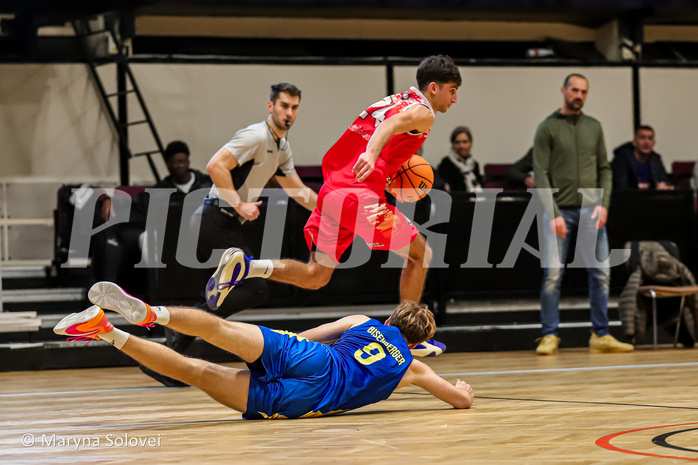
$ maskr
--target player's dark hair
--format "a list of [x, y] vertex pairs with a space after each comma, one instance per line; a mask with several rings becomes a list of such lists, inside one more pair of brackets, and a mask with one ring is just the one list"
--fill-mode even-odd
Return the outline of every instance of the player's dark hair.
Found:
[[446, 84], [451, 82], [456, 83], [459, 88], [462, 82], [460, 73], [458, 68], [450, 57], [446, 55], [436, 55], [425, 58], [418, 67], [416, 77], [419, 90], [424, 91], [432, 81], [440, 85]]
[[181, 141], [171, 141], [167, 146], [163, 154], [163, 156], [166, 162], [174, 155], [178, 153], [184, 153], [188, 156], [190, 155], [190, 151], [188, 145]]
[[573, 73], [566, 76], [564, 81], [563, 84], [563, 88], [567, 88], [569, 84], [570, 79], [574, 77], [580, 78], [585, 80], [588, 84], [588, 80], [584, 75], [577, 73]]
[[635, 136], [637, 136], [640, 130], [648, 130], [652, 132], [654, 136], [655, 131], [654, 131], [653, 127], [652, 127], [648, 125], [641, 125], [636, 129], [635, 134]]
[[300, 102], [301, 94], [301, 90], [294, 85], [289, 83], [282, 82], [271, 86], [270, 102], [276, 103], [280, 93], [283, 92], [293, 97], [298, 96]]
[[417, 344], [432, 338], [436, 330], [436, 324], [432, 313], [426, 305], [422, 304], [418, 304], [413, 301], [407, 300], [399, 305], [393, 312], [389, 319], [389, 325], [397, 327], [404, 337], [408, 344]]
[[451, 144], [453, 144], [458, 135], [462, 134], [460, 133], [465, 133], [468, 137], [472, 143], [473, 139], [471, 131], [468, 127], [464, 126], [458, 126], [453, 130], [451, 134], [450, 139]]

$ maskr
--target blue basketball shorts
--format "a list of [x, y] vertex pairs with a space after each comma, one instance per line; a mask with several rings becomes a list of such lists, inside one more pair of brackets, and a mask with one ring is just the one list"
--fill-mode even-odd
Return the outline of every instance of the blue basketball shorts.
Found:
[[247, 407], [247, 412], [242, 415], [246, 419], [272, 419], [297, 418], [313, 412], [323, 399], [332, 385], [331, 369], [333, 364], [329, 346], [308, 340], [288, 331], [279, 331], [260, 326], [264, 339], [264, 347], [260, 359], [248, 365], [251, 374]]

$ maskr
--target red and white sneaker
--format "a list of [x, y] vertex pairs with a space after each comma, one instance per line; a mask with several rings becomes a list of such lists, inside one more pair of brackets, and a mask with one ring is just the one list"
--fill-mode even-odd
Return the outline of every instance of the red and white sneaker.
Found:
[[88, 298], [94, 304], [102, 308], [114, 311], [121, 314], [128, 321], [132, 324], [140, 326], [154, 326], [153, 324], [156, 320], [156, 315], [148, 304], [135, 297], [125, 292], [122, 288], [115, 284], [110, 282], [97, 282], [92, 286], [88, 292]]
[[114, 326], [107, 318], [102, 309], [97, 306], [93, 306], [79, 313], [72, 313], [61, 320], [54, 328], [55, 333], [61, 335], [69, 336], [68, 342], [79, 341], [85, 341], [90, 342], [93, 340], [100, 339], [98, 335], [114, 330]]

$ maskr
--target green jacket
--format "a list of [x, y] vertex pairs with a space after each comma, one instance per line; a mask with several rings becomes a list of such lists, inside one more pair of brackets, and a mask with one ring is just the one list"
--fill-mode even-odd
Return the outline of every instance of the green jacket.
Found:
[[560, 216], [560, 207], [578, 207], [582, 205], [582, 195], [578, 192], [578, 188], [603, 188], [603, 199], [593, 199], [609, 209], [612, 184], [612, 173], [608, 160], [601, 124], [595, 119], [582, 113], [578, 115], [562, 115], [558, 109], [539, 125], [536, 132], [533, 151], [534, 177], [537, 188], [558, 188], [559, 192], [554, 195], [554, 217]]

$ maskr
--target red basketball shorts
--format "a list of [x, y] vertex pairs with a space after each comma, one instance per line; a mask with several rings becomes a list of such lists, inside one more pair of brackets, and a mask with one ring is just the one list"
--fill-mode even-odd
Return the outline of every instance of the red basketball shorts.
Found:
[[362, 238], [372, 250], [398, 250], [410, 244], [418, 234], [416, 227], [394, 206], [386, 204], [385, 197], [365, 188], [343, 188], [332, 190], [323, 187], [318, 196], [318, 206], [312, 213], [304, 229], [305, 238], [309, 249], [314, 243], [317, 250], [330, 256], [338, 263], [342, 255], [351, 244], [356, 235]]

